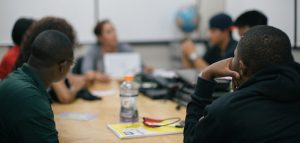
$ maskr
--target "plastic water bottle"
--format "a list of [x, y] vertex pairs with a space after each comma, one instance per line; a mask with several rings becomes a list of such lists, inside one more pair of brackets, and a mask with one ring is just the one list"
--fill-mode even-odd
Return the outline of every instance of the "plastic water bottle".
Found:
[[139, 118], [138, 114], [137, 105], [138, 87], [138, 86], [134, 81], [134, 77], [131, 75], [126, 75], [125, 77], [124, 75], [124, 80], [120, 87], [120, 96], [121, 102], [120, 121], [123, 122], [138, 122], [138, 118]]

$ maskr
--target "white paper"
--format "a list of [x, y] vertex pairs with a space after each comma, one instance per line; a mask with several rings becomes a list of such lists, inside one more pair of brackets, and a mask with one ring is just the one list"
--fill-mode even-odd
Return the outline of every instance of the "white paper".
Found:
[[126, 74], [130, 74], [134, 75], [141, 72], [142, 71], [141, 66], [141, 58], [139, 54], [137, 53], [109, 53], [104, 55], [104, 61], [105, 73], [116, 79], [122, 79]]

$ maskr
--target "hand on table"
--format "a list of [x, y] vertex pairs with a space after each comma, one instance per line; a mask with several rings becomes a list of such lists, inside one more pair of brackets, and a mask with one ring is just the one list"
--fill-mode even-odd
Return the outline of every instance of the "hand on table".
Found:
[[93, 71], [90, 71], [86, 73], [85, 76], [89, 83], [90, 82], [98, 81], [100, 82], [104, 82], [106, 83], [111, 81], [111, 80], [110, 76], [109, 76], [105, 74]]
[[71, 86], [71, 89], [77, 92], [81, 90], [82, 89], [86, 88], [87, 84], [87, 80], [85, 76], [81, 75], [69, 75], [68, 78], [69, 81]]
[[144, 66], [143, 72], [147, 74], [149, 74], [153, 73], [154, 69], [154, 67], [152, 66]]
[[105, 74], [101, 73], [97, 73], [96, 76], [96, 81], [104, 82], [105, 83], [109, 83], [111, 81], [111, 77]]

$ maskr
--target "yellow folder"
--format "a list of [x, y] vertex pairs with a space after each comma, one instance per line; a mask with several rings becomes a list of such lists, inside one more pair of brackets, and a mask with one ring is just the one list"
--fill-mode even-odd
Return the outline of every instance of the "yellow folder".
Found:
[[183, 128], [179, 128], [174, 126], [176, 125], [171, 125], [159, 127], [149, 127], [140, 122], [135, 122], [137, 123], [124, 123], [112, 124], [108, 124], [107, 127], [117, 136], [122, 139], [131, 138], [145, 137], [152, 136], [166, 135], [173, 134], [178, 134], [183, 133]]

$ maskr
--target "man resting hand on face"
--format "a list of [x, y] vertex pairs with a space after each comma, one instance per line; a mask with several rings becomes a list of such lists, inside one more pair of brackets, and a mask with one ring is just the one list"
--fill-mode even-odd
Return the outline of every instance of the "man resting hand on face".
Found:
[[[222, 142], [239, 143], [271, 143], [278, 142], [291, 143], [300, 142], [300, 68], [299, 64], [295, 62], [292, 56], [290, 40], [286, 34], [279, 29], [269, 26], [255, 26], [245, 33], [239, 42], [235, 51], [234, 57], [217, 62], [205, 68], [199, 76], [195, 92], [192, 96], [192, 100], [187, 107], [186, 124], [184, 131], [184, 143], [218, 143]], [[212, 95], [215, 84], [212, 79], [225, 76], [232, 76], [235, 87], [235, 91], [223, 96], [212, 102]]]

